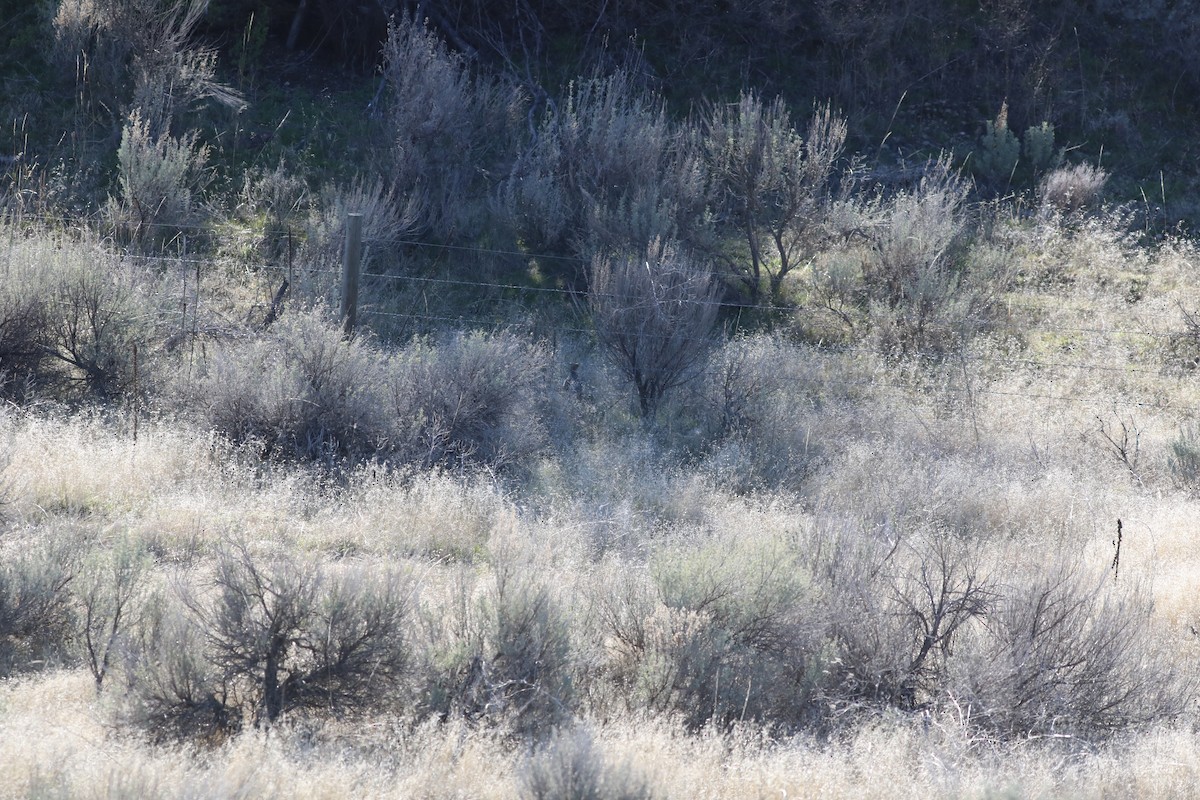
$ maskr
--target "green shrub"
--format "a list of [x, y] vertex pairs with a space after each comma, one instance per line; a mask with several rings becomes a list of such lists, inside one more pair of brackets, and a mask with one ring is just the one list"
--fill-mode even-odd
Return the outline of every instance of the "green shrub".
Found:
[[1038, 126], [1032, 126], [1026, 130], [1023, 141], [1023, 155], [1035, 174], [1040, 174], [1054, 166], [1061, 160], [1063, 155], [1062, 151], [1056, 152], [1054, 146], [1055, 129], [1049, 122], [1044, 121]]
[[1018, 138], [1008, 127], [1008, 113], [1007, 102], [1004, 102], [995, 120], [986, 122], [986, 130], [980, 141], [980, 148], [976, 153], [973, 163], [976, 173], [991, 183], [1007, 185], [1016, 170], [1021, 152], [1021, 144]]

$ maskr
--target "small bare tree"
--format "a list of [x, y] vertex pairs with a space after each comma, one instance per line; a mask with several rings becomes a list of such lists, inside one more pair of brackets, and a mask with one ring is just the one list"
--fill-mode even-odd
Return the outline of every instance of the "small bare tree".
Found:
[[816, 108], [805, 137], [794, 128], [788, 108], [780, 97], [766, 105], [754, 93], [744, 93], [736, 105], [715, 107], [705, 121], [707, 158], [717, 197], [718, 212], [725, 223], [739, 232], [748, 250], [748, 264], [733, 267], [733, 274], [746, 286], [752, 301], [757, 302], [765, 287], [771, 299], [777, 298], [785, 276], [799, 265], [817, 237], [831, 199], [834, 168], [843, 151], [847, 130], [846, 121], [827, 106]]
[[683, 259], [672, 245], [654, 241], [648, 249], [647, 257], [595, 258], [592, 263], [588, 298], [597, 337], [618, 369], [635, 387], [642, 416], [648, 415], [667, 392], [695, 377], [699, 370], [718, 311], [716, 287], [709, 270]]

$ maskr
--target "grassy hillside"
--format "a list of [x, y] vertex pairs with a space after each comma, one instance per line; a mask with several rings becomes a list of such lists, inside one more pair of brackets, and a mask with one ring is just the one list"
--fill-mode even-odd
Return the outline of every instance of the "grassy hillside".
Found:
[[[1190, 121], [1189, 5], [1159, 3], [1157, 16], [1120, 4], [814, 3], [793, 15], [777, 4], [516, 4], [510, 16], [470, 2], [439, 4], [427, 23], [399, 16], [389, 31], [315, 1], [288, 48], [296, 4], [104, 2], [8, 5], [4, 104], [13, 121], [0, 241], [0, 797], [689, 797], [864, 796], [1179, 797], [1200, 781], [1197, 707], [1200, 443], [1194, 384], [1200, 360], [1200, 255], [1184, 224], [1193, 166], [1178, 135]], [[337, 311], [348, 213], [364, 215], [359, 327], [349, 336]], [[1139, 139], [1089, 138], [1126, 110]], [[1152, 41], [1160, 59], [1128, 46]]]

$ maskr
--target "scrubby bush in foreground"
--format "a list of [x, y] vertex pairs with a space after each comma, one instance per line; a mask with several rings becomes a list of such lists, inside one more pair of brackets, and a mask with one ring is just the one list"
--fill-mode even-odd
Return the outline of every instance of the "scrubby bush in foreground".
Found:
[[133, 391], [135, 348], [140, 358], [143, 385], [138, 390], [147, 389], [146, 366], [154, 358], [153, 345], [158, 318], [154, 299], [147, 294], [148, 275], [110, 252], [90, 236], [40, 231], [19, 231], [12, 227], [0, 287], [0, 396], [23, 400], [47, 398], [69, 401], [115, 401]]
[[305, 709], [324, 709], [335, 713], [384, 705], [409, 672], [409, 617], [413, 604], [413, 586], [400, 572], [318, 566], [295, 558], [254, 556], [244, 544], [231, 544], [218, 553], [211, 593], [185, 586], [179, 599], [158, 598], [134, 639], [128, 679], [134, 720], [182, 736], [200, 730], [236, 730], [246, 719], [267, 726], [285, 713]]
[[218, 345], [194, 386], [182, 388], [203, 422], [234, 441], [254, 444], [263, 457], [303, 458], [324, 461], [376, 459], [425, 467], [483, 464], [493, 467], [518, 466], [544, 446], [539, 398], [544, 391], [546, 353], [510, 334], [460, 334], [440, 340], [417, 340], [391, 355], [364, 336], [347, 340], [340, 329], [319, 312], [293, 313], [249, 341], [232, 340]]

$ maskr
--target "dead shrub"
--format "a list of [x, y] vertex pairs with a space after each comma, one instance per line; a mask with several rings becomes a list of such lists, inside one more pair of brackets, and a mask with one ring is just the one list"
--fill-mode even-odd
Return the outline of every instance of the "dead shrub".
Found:
[[960, 705], [969, 702], [975, 723], [1006, 734], [1058, 733], [1091, 735], [1110, 733], [1135, 725], [1178, 715], [1188, 700], [1188, 694], [1156, 646], [1148, 594], [1114, 586], [1107, 570], [1093, 575], [1077, 565], [1061, 559], [1004, 586], [994, 614], [956, 666], [953, 687]]
[[588, 301], [596, 334], [611, 361], [634, 388], [642, 417], [651, 413], [666, 393], [696, 378], [700, 372], [718, 310], [716, 288], [709, 271], [701, 265], [682, 256], [671, 243], [652, 242], [645, 256], [598, 257], [592, 262]]
[[252, 719], [256, 726], [268, 726], [286, 713], [304, 710], [339, 712], [384, 705], [408, 673], [409, 653], [407, 630], [413, 590], [407, 578], [397, 572], [326, 568], [293, 558], [254, 556], [243, 543], [230, 543], [218, 552], [211, 594], [184, 587], [176, 604], [160, 599], [139, 629], [129, 680], [134, 708], [142, 724], [156, 724], [179, 736], [236, 730], [243, 719]]

